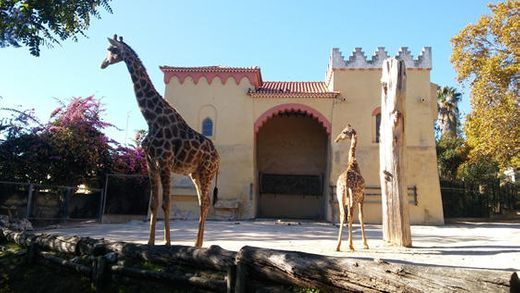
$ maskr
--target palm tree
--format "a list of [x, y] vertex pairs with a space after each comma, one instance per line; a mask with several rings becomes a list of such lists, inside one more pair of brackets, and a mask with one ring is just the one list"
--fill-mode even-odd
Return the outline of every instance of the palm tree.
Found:
[[459, 114], [458, 103], [461, 99], [461, 94], [453, 87], [445, 86], [438, 89], [437, 93], [438, 115], [438, 123], [440, 131], [441, 136], [446, 134], [455, 137], [457, 136], [457, 130], [459, 122]]

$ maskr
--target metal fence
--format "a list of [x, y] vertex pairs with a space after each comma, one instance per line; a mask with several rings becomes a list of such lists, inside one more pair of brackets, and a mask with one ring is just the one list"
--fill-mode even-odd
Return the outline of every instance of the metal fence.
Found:
[[53, 186], [31, 183], [0, 181], [0, 215], [6, 215], [12, 218], [27, 218], [36, 221], [94, 220], [101, 221], [104, 214], [117, 215], [146, 215], [148, 211], [150, 190], [148, 177], [139, 175], [106, 174], [105, 188], [101, 189], [95, 188], [84, 189], [70, 186]]
[[519, 185], [507, 182], [500, 182], [499, 179], [482, 183], [469, 183], [461, 181], [441, 181], [441, 191], [445, 218], [472, 217], [484, 218], [496, 215], [504, 215], [515, 211], [520, 210], [520, 202]]
[[27, 218], [31, 220], [43, 221], [49, 220], [54, 221], [58, 220], [63, 221], [71, 219], [78, 220], [94, 219], [99, 220], [101, 216], [102, 208], [103, 189], [94, 189], [96, 188], [85, 189], [67, 186], [47, 186], [40, 184], [3, 181], [0, 181], [0, 214], [6, 215], [12, 218]]
[[147, 215], [148, 211], [150, 196], [150, 188], [148, 176], [121, 174], [107, 174], [106, 176], [102, 209], [102, 215], [108, 214], [115, 215]]

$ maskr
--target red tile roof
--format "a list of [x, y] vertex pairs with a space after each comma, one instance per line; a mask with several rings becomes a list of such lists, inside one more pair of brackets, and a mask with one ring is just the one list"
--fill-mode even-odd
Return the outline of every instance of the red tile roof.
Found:
[[260, 71], [260, 67], [238, 67], [216, 66], [211, 66], [189, 67], [184, 67], [164, 66], [160, 66], [160, 68], [164, 73], [164, 71], [183, 72], [255, 72]]
[[160, 66], [161, 71], [164, 73], [164, 82], [169, 84], [171, 77], [176, 77], [182, 84], [188, 76], [191, 78], [196, 85], [203, 76], [210, 85], [217, 76], [224, 85], [229, 78], [235, 79], [237, 86], [243, 78], [247, 78], [254, 87], [247, 93], [254, 98], [277, 98], [281, 97], [304, 98], [336, 98], [340, 92], [329, 91], [325, 82], [312, 81], [308, 82], [288, 81], [262, 81], [261, 71], [259, 67], [236, 67], [214, 66], [188, 67], [182, 67]]
[[250, 91], [249, 94], [253, 97], [310, 97], [314, 98], [318, 97], [329, 98], [334, 98], [340, 93], [338, 92], [329, 91], [325, 83], [326, 82], [289, 82], [267, 81], [263, 82], [262, 86]]

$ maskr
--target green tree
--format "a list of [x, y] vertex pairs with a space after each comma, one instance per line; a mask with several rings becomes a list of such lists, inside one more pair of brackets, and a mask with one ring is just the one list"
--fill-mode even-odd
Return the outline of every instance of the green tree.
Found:
[[438, 166], [440, 178], [444, 180], [453, 181], [460, 178], [458, 171], [460, 166], [461, 166], [466, 162], [469, 152], [469, 148], [467, 147], [463, 138], [453, 136], [449, 134], [444, 134], [437, 142], [436, 146], [438, 161]]
[[35, 56], [39, 56], [40, 52], [40, 46], [45, 45], [52, 47], [52, 46], [70, 38], [76, 41], [79, 34], [85, 36], [85, 32], [88, 28], [92, 17], [96, 18], [100, 18], [100, 6], [110, 13], [113, 13], [109, 4], [110, 0], [0, 0], [0, 47], [6, 47], [8, 46], [19, 47], [23, 45], [29, 47], [30, 53]]
[[507, 1], [494, 5], [489, 5], [492, 14], [481, 17], [476, 24], [470, 24], [452, 38], [453, 50], [451, 60], [457, 72], [457, 80], [470, 84], [471, 90], [471, 102], [472, 112], [467, 116], [464, 128], [468, 144], [472, 149], [470, 158], [487, 157], [498, 164], [502, 170], [508, 167], [520, 168], [520, 86], [519, 82], [520, 62], [520, 1]]
[[461, 94], [453, 87], [444, 86], [440, 88], [437, 92], [438, 116], [438, 125], [441, 136], [448, 135], [455, 137], [458, 135], [459, 129], [459, 125], [460, 115], [458, 105], [461, 99]]

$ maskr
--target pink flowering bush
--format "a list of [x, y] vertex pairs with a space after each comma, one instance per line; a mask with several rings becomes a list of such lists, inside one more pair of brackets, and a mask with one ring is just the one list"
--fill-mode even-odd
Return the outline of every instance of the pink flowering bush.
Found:
[[0, 180], [25, 181], [55, 185], [76, 186], [80, 184], [86, 184], [92, 187], [101, 187], [106, 173], [142, 174], [146, 176], [146, 166], [144, 153], [139, 146], [122, 146], [106, 136], [103, 132], [107, 127], [114, 127], [111, 123], [104, 121], [102, 117], [104, 110], [99, 100], [90, 96], [85, 98], [75, 97], [66, 102], [59, 101], [60, 106], [53, 111], [47, 123], [41, 123], [35, 118], [33, 110], [3, 109], [11, 112], [11, 117], [0, 119]]
[[146, 160], [144, 150], [140, 147], [131, 147], [119, 146], [114, 149], [112, 157], [113, 161], [112, 162], [113, 166], [112, 169], [114, 173], [127, 174], [136, 174], [146, 176], [147, 174]]

